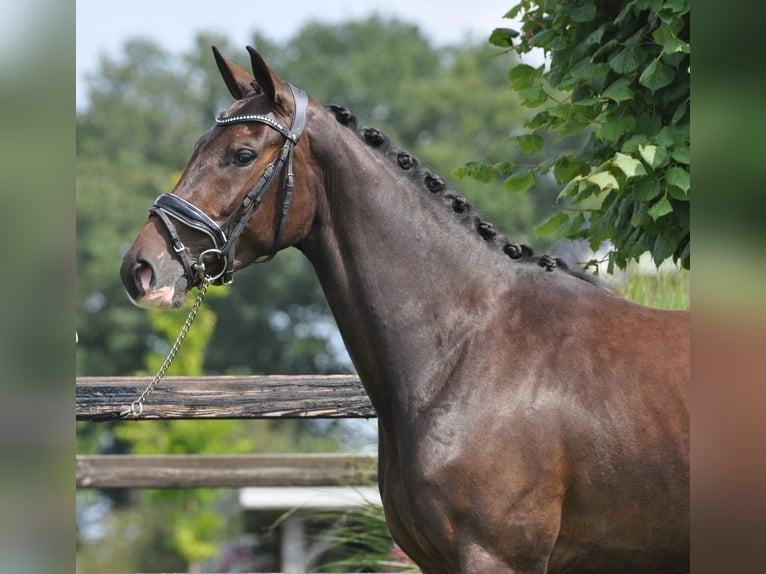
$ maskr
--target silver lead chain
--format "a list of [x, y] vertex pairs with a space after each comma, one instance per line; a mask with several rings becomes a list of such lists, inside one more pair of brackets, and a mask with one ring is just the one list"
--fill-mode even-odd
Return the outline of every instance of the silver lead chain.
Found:
[[138, 417], [142, 415], [143, 411], [143, 404], [147, 397], [153, 392], [155, 387], [164, 376], [174, 359], [193, 322], [202, 303], [208, 287], [211, 281], [211, 277], [204, 275], [202, 281], [199, 286], [197, 296], [191, 308], [188, 316], [168, 354], [163, 363], [150, 383], [137, 399], [132, 402], [129, 407], [119, 413], [120, 418], [134, 417]]

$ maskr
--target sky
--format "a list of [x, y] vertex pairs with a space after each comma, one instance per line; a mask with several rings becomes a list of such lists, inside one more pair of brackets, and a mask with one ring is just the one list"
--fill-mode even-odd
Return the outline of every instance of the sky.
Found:
[[191, 48], [193, 36], [202, 31], [223, 33], [244, 47], [255, 31], [276, 42], [288, 40], [309, 20], [334, 23], [363, 18], [375, 13], [385, 16], [394, 16], [417, 25], [438, 45], [455, 43], [467, 38], [481, 41], [488, 38], [494, 28], [512, 25], [502, 17], [515, 4], [515, 0], [351, 0], [251, 0], [238, 3], [244, 8], [237, 12], [227, 9], [228, 3], [208, 0], [132, 0], [126, 1], [76, 0], [76, 50], [77, 100], [78, 108], [86, 104], [82, 82], [85, 75], [96, 70], [100, 55], [118, 56], [126, 39], [137, 37], [150, 38], [172, 52], [183, 52]]

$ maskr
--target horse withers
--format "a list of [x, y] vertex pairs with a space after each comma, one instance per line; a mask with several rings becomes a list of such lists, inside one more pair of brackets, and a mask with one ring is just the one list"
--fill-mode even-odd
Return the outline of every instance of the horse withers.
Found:
[[200, 138], [176, 188], [156, 199], [149, 218], [122, 262], [121, 276], [131, 300], [146, 307], [177, 307], [200, 282], [229, 283], [236, 271], [292, 245], [304, 253], [314, 267], [347, 348], [379, 417], [379, 483], [388, 525], [395, 540], [425, 573], [681, 573], [689, 570], [689, 313], [653, 310], [619, 298], [586, 275], [503, 237], [440, 178], [373, 128], [357, 129], [355, 117], [343, 107], [321, 106], [275, 74], [250, 47], [252, 74], [227, 60], [214, 48], [215, 61], [235, 101]]

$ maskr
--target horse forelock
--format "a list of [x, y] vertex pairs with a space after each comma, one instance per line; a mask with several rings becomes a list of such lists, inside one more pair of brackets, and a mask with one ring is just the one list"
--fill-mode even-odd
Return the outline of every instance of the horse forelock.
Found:
[[446, 207], [462, 225], [478, 235], [484, 243], [516, 262], [537, 265], [549, 271], [559, 270], [595, 285], [601, 285], [597, 278], [580, 270], [571, 269], [563, 259], [547, 255], [535, 255], [533, 250], [529, 245], [511, 242], [505, 235], [499, 234], [492, 223], [481, 218], [464, 197], [450, 190], [446, 181], [426, 167], [422, 166], [416, 158], [407, 152], [392, 145], [388, 137], [376, 128], [366, 127], [358, 130], [356, 117], [346, 108], [336, 105], [326, 105], [326, 109], [334, 115], [337, 121], [354, 132], [359, 139], [385, 157], [409, 177], [416, 187], [425, 191], [437, 202]]

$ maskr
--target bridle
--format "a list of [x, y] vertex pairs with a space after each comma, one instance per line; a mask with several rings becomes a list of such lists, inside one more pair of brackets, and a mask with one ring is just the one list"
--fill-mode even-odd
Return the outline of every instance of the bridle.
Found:
[[[143, 392], [126, 409], [106, 412], [93, 417], [93, 421], [105, 421], [117, 418], [140, 417], [143, 413], [143, 403], [165, 374], [177, 353], [201, 305], [209, 284], [219, 285], [232, 283], [235, 243], [275, 182], [286, 168], [280, 218], [272, 246], [268, 254], [255, 260], [260, 263], [272, 259], [278, 250], [285, 227], [294, 185], [293, 162], [293, 151], [305, 126], [309, 98], [306, 93], [285, 81], [290, 90], [294, 105], [294, 115], [292, 126], [288, 129], [271, 116], [256, 114], [239, 114], [226, 117], [222, 112], [215, 119], [217, 125], [224, 126], [240, 123], [263, 123], [285, 136], [285, 142], [277, 158], [268, 165], [253, 188], [245, 196], [241, 204], [220, 225], [195, 205], [173, 194], [164, 193], [157, 197], [149, 212], [159, 217], [168, 231], [173, 248], [181, 260], [189, 288], [196, 286], [200, 289], [181, 330], [159, 370]], [[174, 221], [207, 235], [214, 246], [201, 252], [196, 259], [188, 252], [177, 231]], [[209, 256], [217, 256], [222, 265], [219, 271], [212, 275], [207, 272], [204, 260]]]
[[[286, 82], [292, 94], [295, 112], [292, 126], [288, 129], [272, 117], [258, 114], [242, 114], [225, 117], [222, 112], [215, 119], [217, 125], [225, 126], [240, 123], [263, 123], [285, 136], [285, 142], [277, 158], [267, 166], [257, 183], [245, 196], [242, 202], [220, 225], [195, 205], [174, 194], [164, 193], [157, 197], [149, 212], [158, 216], [168, 231], [173, 249], [181, 260], [190, 288], [206, 279], [214, 285], [231, 284], [233, 279], [235, 243], [244, 230], [247, 224], [285, 168], [286, 172], [280, 218], [270, 252], [255, 262], [264, 262], [273, 258], [278, 250], [285, 227], [294, 185], [293, 162], [293, 152], [305, 125], [308, 103], [307, 93]], [[196, 259], [188, 252], [177, 231], [174, 221], [207, 235], [213, 246], [201, 252]], [[212, 277], [206, 270], [204, 258], [217, 257], [222, 265]]]
[[[105, 421], [117, 418], [140, 417], [143, 413], [143, 404], [165, 374], [177, 353], [201, 305], [209, 284], [219, 285], [232, 283], [234, 259], [234, 245], [254, 213], [262, 203], [265, 196], [286, 168], [281, 214], [270, 253], [256, 261], [267, 261], [274, 257], [279, 248], [285, 226], [294, 184], [293, 165], [293, 152], [305, 125], [309, 98], [306, 93], [288, 83], [293, 98], [295, 114], [291, 128], [286, 128], [272, 117], [256, 114], [240, 114], [227, 117], [221, 114], [215, 118], [216, 124], [224, 126], [239, 123], [257, 122], [265, 124], [284, 135], [285, 142], [277, 158], [268, 165], [254, 187], [248, 192], [239, 206], [219, 225], [209, 216], [193, 204], [175, 195], [166, 193], [158, 196], [149, 211], [160, 218], [167, 230], [174, 250], [178, 255], [183, 265], [189, 288], [197, 286], [199, 290], [196, 299], [182, 328], [163, 363], [152, 380], [140, 395], [125, 409], [106, 412], [93, 417], [93, 421]], [[196, 260], [189, 254], [178, 233], [174, 221], [207, 235], [214, 246], [201, 252]], [[223, 266], [214, 276], [206, 272], [204, 258], [211, 255], [218, 257]]]

